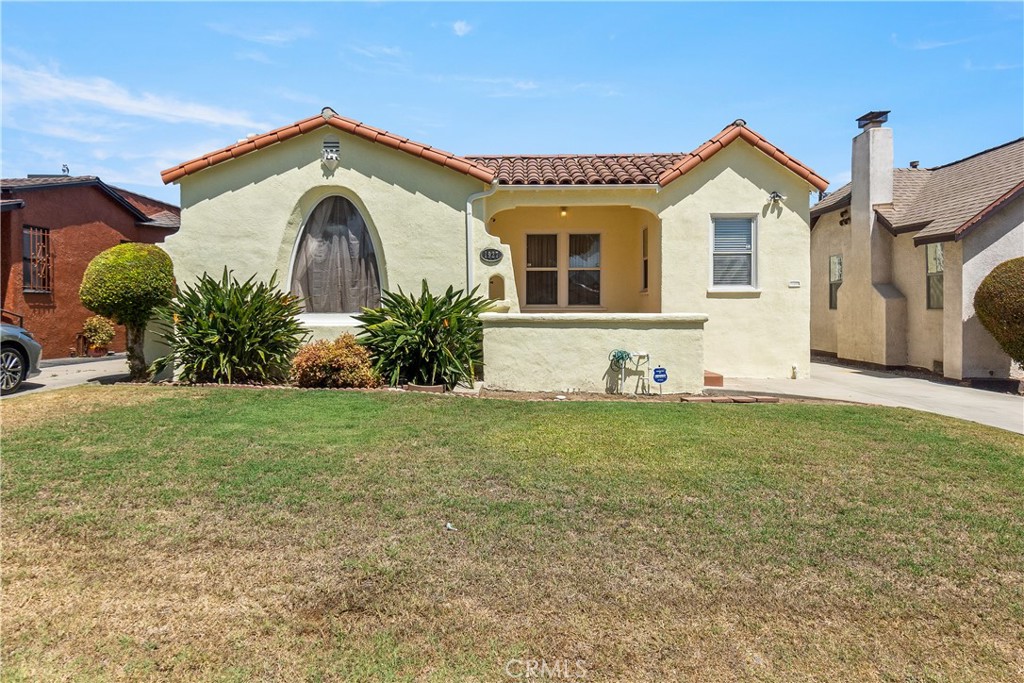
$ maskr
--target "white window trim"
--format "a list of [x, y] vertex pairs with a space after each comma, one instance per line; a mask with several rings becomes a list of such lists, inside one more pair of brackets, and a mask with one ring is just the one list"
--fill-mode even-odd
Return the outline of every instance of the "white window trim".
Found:
[[[560, 310], [583, 311], [605, 311], [604, 265], [605, 261], [605, 231], [601, 229], [576, 229], [572, 230], [536, 230], [523, 233], [523, 301], [522, 310], [527, 311], [556, 311]], [[526, 264], [528, 236], [556, 235], [557, 269], [557, 304], [525, 304], [528, 296], [526, 272], [533, 270], [539, 271], [552, 270], [545, 268], [527, 268]], [[568, 304], [569, 270], [595, 270], [599, 273], [600, 303], [596, 305]], [[600, 266], [596, 268], [569, 268], [569, 239], [570, 235], [598, 235], [600, 243]]]
[[[924, 250], [925, 258], [925, 308], [929, 311], [944, 311], [944, 264], [945, 250], [942, 242], [930, 243], [926, 245]], [[931, 280], [936, 277], [942, 280], [943, 284], [943, 305], [937, 306], [931, 306], [931, 299], [930, 294], [931, 284]], [[928, 250], [933, 247], [942, 254], [942, 268], [933, 272], [929, 272], [929, 267]]]
[[[709, 217], [708, 232], [708, 292], [732, 292], [745, 293], [760, 292], [758, 270], [758, 237], [759, 229], [757, 213], [714, 213]], [[723, 286], [714, 284], [714, 251], [715, 219], [751, 219], [751, 284], [746, 286]]]
[[[832, 307], [832, 285], [842, 285], [843, 281], [843, 253], [837, 254], [830, 254], [828, 258], [828, 282], [829, 286], [828, 299], [828, 310], [838, 310], [838, 286], [836, 297], [836, 306]], [[833, 259], [838, 259], [839, 265], [840, 277], [837, 281], [832, 279], [832, 263]]]

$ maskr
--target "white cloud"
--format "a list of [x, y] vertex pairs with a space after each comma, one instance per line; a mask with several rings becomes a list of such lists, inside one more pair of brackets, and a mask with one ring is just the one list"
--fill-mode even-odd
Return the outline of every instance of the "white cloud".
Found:
[[473, 26], [464, 20], [457, 20], [452, 25], [452, 30], [456, 36], [462, 37], [468, 34], [473, 30]]
[[233, 53], [237, 60], [250, 61], [263, 64], [272, 64], [276, 63], [263, 52], [256, 50], [252, 50], [248, 51], [240, 51]]
[[968, 59], [963, 66], [966, 71], [1001, 71], [1021, 69], [1023, 65], [1019, 64], [996, 63], [991, 65], [977, 65], [972, 62], [972, 60]]
[[948, 40], [931, 40], [917, 39], [910, 43], [905, 43], [899, 40], [898, 34], [893, 33], [890, 37], [891, 43], [898, 48], [919, 51], [923, 51], [937, 49], [967, 43], [975, 39], [971, 37]]
[[47, 103], [65, 103], [90, 104], [115, 113], [172, 123], [194, 123], [216, 126], [246, 127], [265, 130], [268, 126], [234, 110], [181, 100], [174, 97], [146, 92], [134, 93], [110, 80], [100, 77], [75, 77], [62, 75], [56, 68], [25, 68], [9, 63], [4, 65], [2, 77], [5, 108], [17, 105]]
[[400, 47], [376, 45], [368, 46], [362, 46], [350, 45], [349, 49], [357, 54], [374, 59], [395, 59], [404, 57], [405, 53]]
[[291, 27], [279, 27], [271, 29], [259, 29], [252, 27], [245, 28], [226, 24], [208, 24], [207, 28], [221, 34], [242, 40], [266, 45], [283, 46], [300, 39], [311, 37], [315, 33], [307, 26], [298, 25]]

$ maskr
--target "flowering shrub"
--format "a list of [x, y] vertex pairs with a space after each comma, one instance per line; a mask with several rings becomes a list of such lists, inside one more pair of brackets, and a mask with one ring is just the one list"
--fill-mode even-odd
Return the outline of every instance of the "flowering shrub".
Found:
[[344, 334], [333, 341], [320, 340], [300, 347], [291, 364], [291, 381], [298, 386], [312, 388], [366, 388], [379, 386], [380, 382], [373, 370], [370, 352], [358, 343], [352, 334]]
[[105, 317], [96, 315], [86, 319], [83, 325], [83, 333], [91, 349], [92, 348], [102, 348], [107, 346], [116, 336], [116, 331], [113, 322]]

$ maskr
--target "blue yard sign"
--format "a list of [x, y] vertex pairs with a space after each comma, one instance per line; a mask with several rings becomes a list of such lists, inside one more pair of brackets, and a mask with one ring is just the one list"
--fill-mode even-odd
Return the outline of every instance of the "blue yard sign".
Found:
[[668, 378], [668, 374], [666, 369], [659, 366], [659, 367], [654, 368], [652, 373], [654, 382], [660, 384], [666, 382]]

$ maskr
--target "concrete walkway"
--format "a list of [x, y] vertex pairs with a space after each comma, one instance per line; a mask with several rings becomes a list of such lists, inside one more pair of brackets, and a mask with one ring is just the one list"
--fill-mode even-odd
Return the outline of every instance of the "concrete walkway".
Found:
[[770, 393], [829, 399], [896, 407], [905, 407], [967, 420], [1019, 433], [1024, 433], [1024, 397], [953, 385], [943, 382], [822, 362], [811, 362], [811, 378], [798, 380], [726, 378], [724, 390], [739, 393]]
[[26, 380], [18, 392], [3, 397], [4, 400], [28, 394], [74, 386], [90, 382], [101, 383], [110, 383], [127, 379], [129, 375], [125, 354], [121, 353], [103, 358], [77, 358], [46, 360], [40, 363], [41, 374]]

